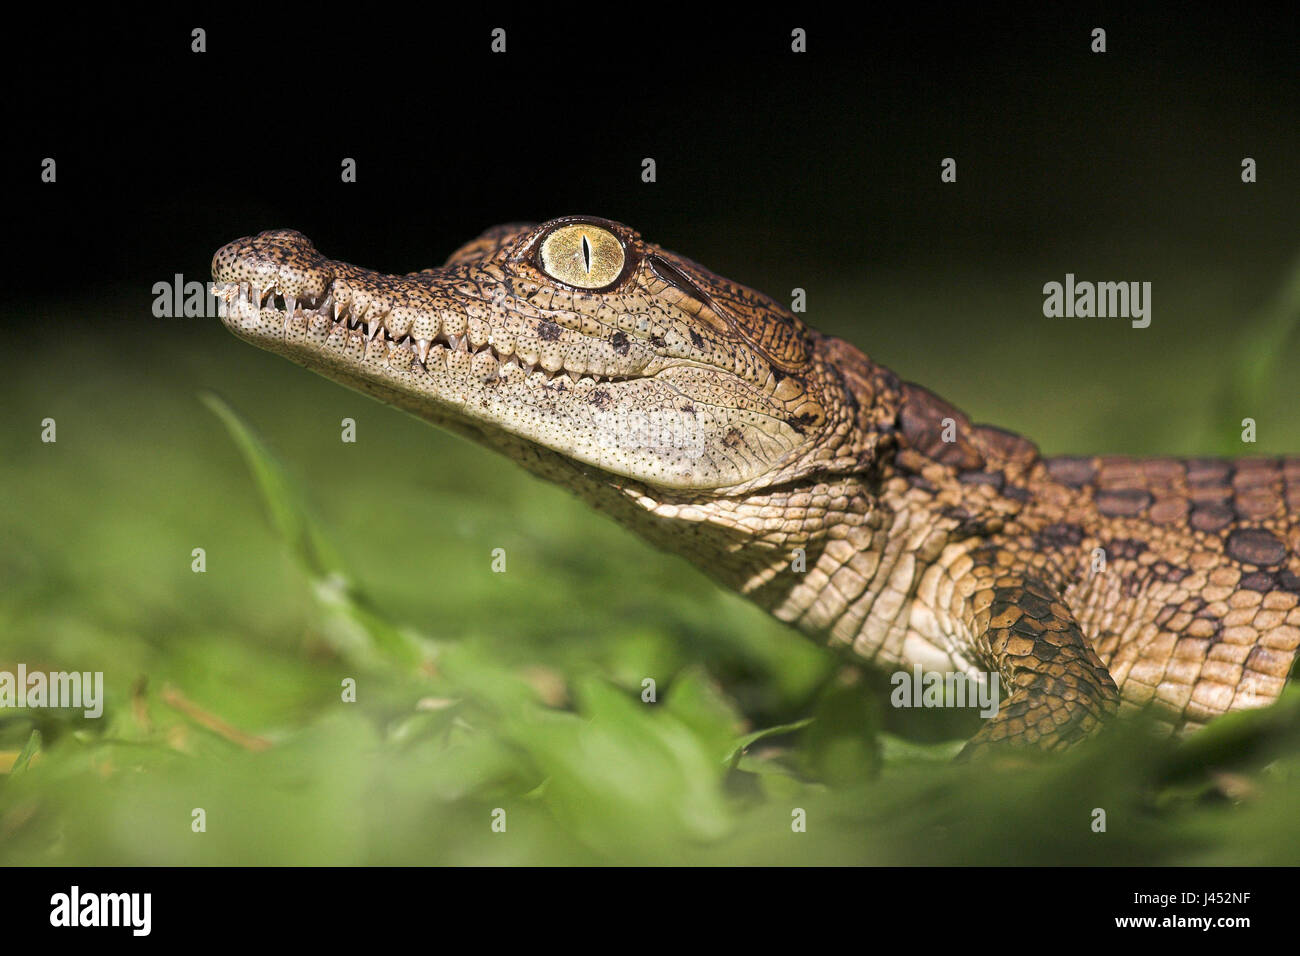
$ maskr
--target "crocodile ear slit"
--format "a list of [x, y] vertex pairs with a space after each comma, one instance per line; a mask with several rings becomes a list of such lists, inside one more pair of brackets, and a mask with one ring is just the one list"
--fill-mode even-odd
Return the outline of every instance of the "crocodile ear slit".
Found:
[[[653, 272], [661, 279], [702, 305], [698, 316], [722, 331], [736, 334], [762, 356], [772, 368], [787, 374], [796, 373], [807, 365], [811, 354], [805, 327], [795, 317], [774, 301], [751, 291], [742, 289], [739, 293], [722, 292], [716, 296], [707, 293], [681, 270], [659, 255], [649, 255], [647, 260]], [[766, 310], [763, 314], [768, 324], [758, 331], [746, 320], [760, 307]]]
[[697, 316], [707, 322], [720, 332], [730, 332], [735, 326], [734, 320], [706, 293], [693, 281], [680, 270], [661, 256], [652, 254], [645, 258], [652, 271], [657, 277], [699, 304], [701, 309]]
[[656, 276], [702, 304], [713, 307], [711, 300], [687, 277], [679, 270], [663, 258], [657, 255], [651, 255], [646, 258]]

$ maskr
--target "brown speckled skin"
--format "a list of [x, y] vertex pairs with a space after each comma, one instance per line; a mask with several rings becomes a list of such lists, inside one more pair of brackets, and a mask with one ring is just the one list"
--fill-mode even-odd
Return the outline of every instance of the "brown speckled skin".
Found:
[[[229, 286], [223, 319], [235, 334], [363, 392], [480, 442], [573, 492], [808, 634], [886, 669], [915, 667], [1002, 679], [1002, 706], [970, 743], [969, 754], [999, 743], [1061, 750], [1093, 732], [1110, 713], [1147, 706], [1174, 733], [1195, 728], [1230, 710], [1264, 706], [1278, 697], [1300, 648], [1300, 459], [1228, 461], [1041, 457], [1032, 442], [1001, 429], [977, 425], [929, 391], [901, 381], [849, 344], [809, 329], [778, 303], [643, 240], [627, 226], [568, 216], [549, 224], [500, 226], [457, 251], [443, 268], [394, 277], [324, 258], [300, 234], [281, 229], [231, 243], [213, 258], [214, 279]], [[619, 236], [628, 265], [610, 288], [572, 290], [540, 270], [536, 249], [551, 227], [585, 221]], [[648, 409], [671, 420], [680, 440], [647, 444], [628, 437], [619, 416]]]

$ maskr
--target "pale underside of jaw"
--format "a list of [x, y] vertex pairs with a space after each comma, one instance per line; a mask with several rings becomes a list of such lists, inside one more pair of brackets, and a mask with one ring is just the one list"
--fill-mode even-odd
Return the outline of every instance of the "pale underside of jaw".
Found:
[[614, 474], [668, 488], [720, 488], [751, 480], [794, 449], [795, 436], [766, 414], [708, 404], [672, 385], [673, 369], [618, 377], [566, 370], [563, 356], [509, 350], [496, 340], [486, 323], [463, 325], [458, 335], [450, 323], [422, 324], [429, 337], [397, 336], [383, 315], [355, 314], [329, 284], [320, 299], [299, 298], [247, 283], [217, 283], [221, 318], [236, 335], [443, 426], [461, 416], [495, 427]]

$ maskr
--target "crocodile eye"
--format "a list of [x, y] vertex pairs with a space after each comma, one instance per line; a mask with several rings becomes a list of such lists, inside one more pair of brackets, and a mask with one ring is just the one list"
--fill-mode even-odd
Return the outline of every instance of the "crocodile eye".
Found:
[[556, 228], [542, 242], [540, 250], [540, 263], [543, 270], [553, 278], [578, 288], [595, 289], [610, 285], [621, 273], [626, 259], [621, 241], [612, 233], [598, 226], [585, 223], [571, 223]]

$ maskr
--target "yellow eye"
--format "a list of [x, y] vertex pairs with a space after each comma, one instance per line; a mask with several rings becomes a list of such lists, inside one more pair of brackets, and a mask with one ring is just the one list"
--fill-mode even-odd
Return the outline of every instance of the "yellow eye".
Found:
[[614, 234], [600, 227], [584, 223], [573, 223], [556, 228], [543, 241], [540, 251], [541, 267], [552, 277], [575, 287], [589, 289], [604, 287], [615, 281], [622, 271], [625, 259], [622, 243]]

